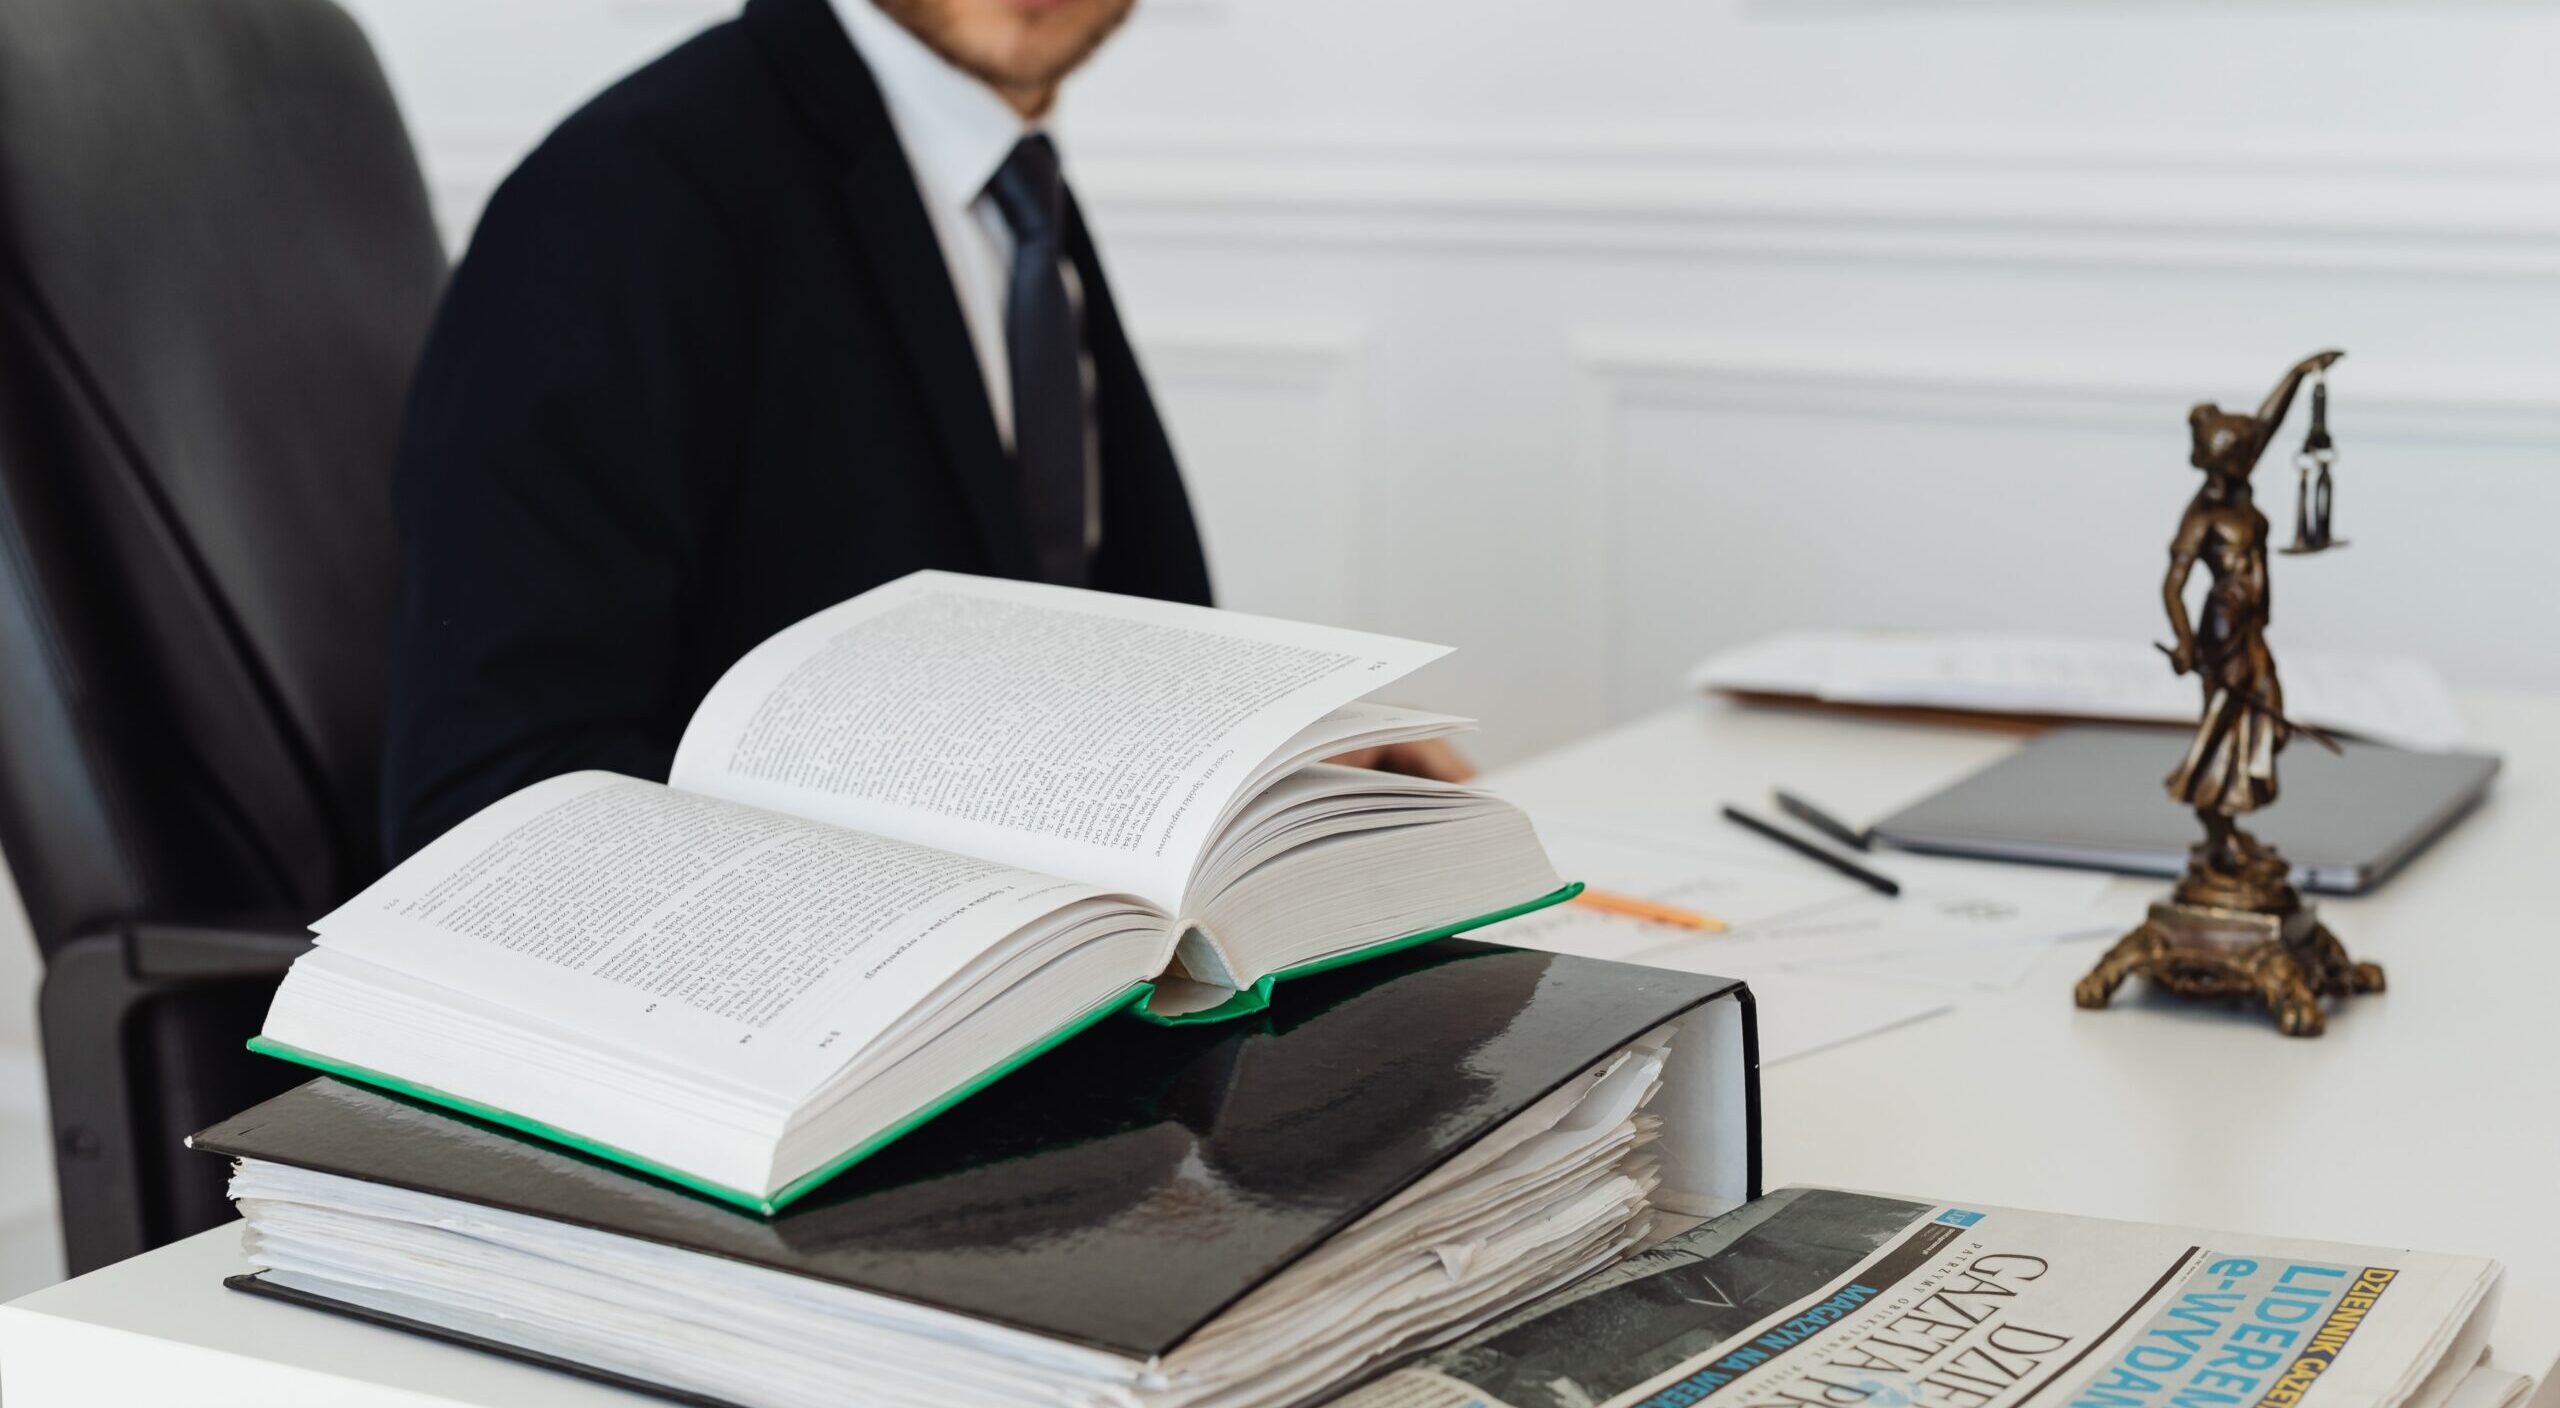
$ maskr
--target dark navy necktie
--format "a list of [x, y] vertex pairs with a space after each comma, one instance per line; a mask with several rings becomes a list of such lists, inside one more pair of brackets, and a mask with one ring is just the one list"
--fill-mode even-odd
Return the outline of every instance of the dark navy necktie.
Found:
[[1035, 133], [1020, 140], [987, 187], [1016, 241], [1004, 319], [1012, 390], [1015, 457], [1040, 579], [1079, 587], [1088, 581], [1088, 424], [1079, 318], [1062, 269], [1064, 188], [1058, 153], [1047, 135]]

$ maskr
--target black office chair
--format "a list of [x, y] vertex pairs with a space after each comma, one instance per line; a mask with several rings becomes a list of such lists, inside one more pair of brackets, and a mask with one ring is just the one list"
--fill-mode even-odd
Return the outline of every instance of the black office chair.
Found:
[[414, 156], [380, 69], [359, 29], [327, 0], [0, 0], [0, 838], [47, 965], [40, 1008], [70, 1270], [77, 1274], [227, 1218], [219, 1162], [181, 1149], [183, 1135], [293, 1080], [291, 1068], [244, 1053], [278, 974], [305, 943], [302, 926], [372, 877], [386, 632], [397, 575], [386, 485], [406, 383], [446, 267]]

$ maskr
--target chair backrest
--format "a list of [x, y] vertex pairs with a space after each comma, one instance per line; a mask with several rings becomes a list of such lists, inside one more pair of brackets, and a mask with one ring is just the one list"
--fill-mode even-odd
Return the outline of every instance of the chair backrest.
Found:
[[388, 627], [397, 574], [387, 486], [407, 380], [446, 270], [418, 166], [384, 76], [359, 28], [327, 0], [0, 0], [0, 841], [43, 949], [126, 916], [252, 912], [318, 915], [376, 870], [374, 811]]

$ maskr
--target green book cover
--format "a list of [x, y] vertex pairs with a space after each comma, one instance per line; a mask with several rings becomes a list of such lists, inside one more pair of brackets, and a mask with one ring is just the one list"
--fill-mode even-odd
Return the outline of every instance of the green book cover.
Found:
[[1480, 928], [1570, 900], [1585, 888], [1576, 881], [1533, 900], [1466, 920], [1303, 964], [1265, 977], [1216, 1008], [1170, 1017], [1148, 1011], [1153, 984], [1135, 983], [1052, 1032], [1037, 1039], [923, 1107], [769, 1195], [713, 1183], [653, 1160], [554, 1126], [413, 1081], [355, 1066], [258, 1035], [247, 1042], [250, 1050], [449, 1109], [627, 1167], [747, 1211], [770, 1216], [916, 1128], [1107, 1017], [1121, 1012], [1158, 1025], [1181, 1026], [1230, 1020], [1266, 1009], [1276, 983], [1346, 966]]

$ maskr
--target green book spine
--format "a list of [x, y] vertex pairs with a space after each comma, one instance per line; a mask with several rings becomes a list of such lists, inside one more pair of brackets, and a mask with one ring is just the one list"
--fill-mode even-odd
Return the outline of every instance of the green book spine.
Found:
[[728, 1187], [560, 1127], [389, 1074], [357, 1066], [260, 1036], [248, 1040], [250, 1050], [440, 1106], [627, 1167], [736, 1207], [769, 1216], [949, 1108], [1115, 1012], [1144, 1003], [1153, 985], [1139, 982], [1126, 989], [836, 1157], [769, 1194]]
[[1150, 1011], [1145, 997], [1129, 1005], [1130, 1014], [1142, 1020], [1165, 1026], [1185, 1026], [1230, 1020], [1267, 1009], [1277, 982], [1320, 973], [1398, 952], [1424, 943], [1455, 936], [1568, 901], [1586, 888], [1581, 882], [1571, 882], [1554, 891], [1524, 903], [1448, 925], [1392, 939], [1370, 947], [1337, 954], [1265, 976], [1216, 1007], [1186, 1014], [1164, 1015]]

